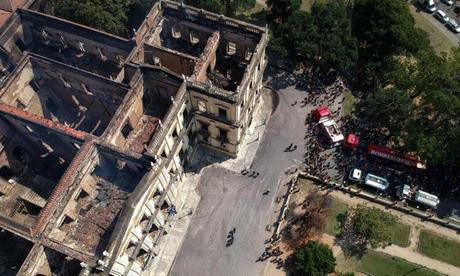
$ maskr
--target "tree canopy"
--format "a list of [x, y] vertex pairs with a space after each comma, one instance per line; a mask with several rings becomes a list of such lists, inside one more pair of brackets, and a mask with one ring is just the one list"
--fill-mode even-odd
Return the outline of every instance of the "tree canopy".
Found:
[[362, 115], [369, 123], [368, 127], [376, 129], [384, 128], [388, 130], [387, 136], [397, 144], [401, 144], [405, 151], [416, 152], [432, 166], [448, 163], [460, 164], [459, 151], [460, 147], [457, 136], [460, 132], [458, 121], [460, 114], [460, 100], [459, 96], [460, 78], [460, 53], [458, 49], [453, 50], [450, 56], [438, 56], [430, 48], [419, 52], [416, 56], [400, 56], [392, 60], [391, 65], [387, 67], [379, 86], [374, 92], [368, 95], [362, 104]]
[[310, 13], [302, 11], [294, 11], [283, 23], [273, 27], [273, 37], [271, 44], [273, 49], [283, 56], [298, 60], [307, 60], [314, 61], [317, 65], [326, 70], [333, 68], [345, 73], [353, 67], [357, 57], [357, 50], [356, 41], [353, 37], [351, 31], [351, 21], [347, 14], [346, 8], [343, 2], [332, 2], [324, 4], [314, 2]]
[[363, 57], [367, 59], [380, 59], [383, 57], [407, 52], [412, 53], [417, 53], [420, 49], [424, 49], [429, 46], [429, 41], [425, 32], [415, 26], [415, 20], [409, 12], [407, 3], [403, 0], [383, 0], [379, 1], [369, 0], [356, 0], [353, 7], [352, 17], [354, 33], [359, 42]]
[[333, 255], [332, 250], [326, 245], [316, 241], [310, 241], [304, 246], [297, 250], [294, 254], [294, 265], [298, 275], [313, 276], [324, 276], [335, 271], [336, 260]]
[[401, 134], [406, 129], [408, 122], [407, 118], [410, 118], [414, 111], [415, 107], [412, 100], [406, 92], [397, 88], [393, 88], [389, 89], [380, 89], [369, 95], [362, 105], [362, 113], [363, 115], [369, 123], [369, 127], [377, 129], [384, 129], [388, 130], [388, 134], [391, 135], [395, 133]]
[[353, 67], [358, 56], [356, 40], [352, 35], [351, 24], [350, 18], [348, 17], [345, 4], [341, 1], [335, 2], [336, 1], [323, 4], [316, 2], [313, 5], [311, 9], [311, 13], [313, 20], [313, 24], [318, 27], [316, 37], [310, 37], [313, 39], [317, 39], [317, 47], [314, 55], [322, 67], [326, 67], [326, 69], [333, 68], [345, 73]]
[[269, 19], [271, 22], [278, 23], [283, 23], [290, 16], [296, 11], [299, 10], [301, 4], [301, 0], [267, 0], [266, 3], [270, 11], [269, 15]]
[[132, 2], [131, 0], [82, 0], [78, 1], [74, 0], [52, 0], [51, 3], [54, 15], [89, 26], [115, 34], [125, 36], [127, 33], [126, 25], [128, 21], [128, 18], [126, 14]]
[[392, 227], [394, 227], [397, 221], [395, 216], [389, 213], [374, 207], [369, 207], [362, 205], [358, 205], [352, 213], [351, 216], [351, 224], [353, 228], [353, 232], [357, 238], [357, 242], [369, 244], [370, 246], [374, 248], [387, 245], [391, 240]]

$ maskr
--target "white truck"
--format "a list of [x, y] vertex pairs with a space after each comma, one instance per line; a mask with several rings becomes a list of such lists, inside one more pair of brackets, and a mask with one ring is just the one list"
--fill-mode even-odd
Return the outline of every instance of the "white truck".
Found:
[[439, 198], [435, 195], [428, 193], [411, 186], [405, 184], [405, 185], [397, 187], [397, 195], [401, 200], [405, 200], [418, 204], [420, 204], [426, 207], [434, 209], [438, 206], [440, 202]]
[[414, 200], [419, 203], [431, 208], [435, 209], [440, 202], [439, 198], [436, 196], [420, 190], [418, 190], [415, 194]]
[[340, 129], [334, 120], [330, 119], [322, 123], [323, 130], [324, 130], [331, 144], [335, 146], [340, 145], [344, 138], [343, 134], [342, 134]]
[[367, 174], [364, 180], [363, 184], [365, 185], [381, 191], [385, 191], [389, 186], [389, 182], [384, 178], [371, 174]]
[[362, 177], [362, 171], [359, 169], [354, 168], [354, 169], [351, 170], [348, 177], [349, 179], [350, 180], [354, 182], [360, 182]]
[[368, 173], [364, 179], [362, 179], [362, 171], [359, 169], [353, 168], [350, 172], [348, 176], [349, 180], [360, 184], [368, 186], [381, 191], [385, 191], [389, 186], [389, 183], [387, 179]]

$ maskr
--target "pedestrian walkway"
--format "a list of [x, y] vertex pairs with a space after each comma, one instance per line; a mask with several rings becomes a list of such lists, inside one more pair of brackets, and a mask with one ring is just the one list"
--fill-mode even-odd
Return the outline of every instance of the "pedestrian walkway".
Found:
[[380, 248], [375, 251], [377, 251], [386, 253], [393, 256], [398, 257], [410, 262], [420, 265], [429, 269], [434, 270], [447, 275], [456, 276], [460, 275], [460, 268], [454, 266], [437, 260], [432, 259], [412, 250], [414, 249], [410, 247], [408, 248], [403, 248], [395, 245], [391, 245], [384, 248]]
[[264, 134], [265, 129], [273, 109], [272, 95], [270, 90], [264, 89], [260, 102], [257, 106], [257, 110], [254, 112], [253, 119], [251, 124], [246, 131], [246, 136], [236, 159], [228, 159], [228, 160], [220, 164], [220, 166], [225, 168], [236, 172], [240, 172], [245, 169], [250, 169], [250, 167], [257, 151], [260, 142]]
[[416, 250], [417, 252], [418, 243], [420, 235], [420, 228], [414, 226], [410, 228], [409, 241], [410, 243], [408, 248], [409, 248], [415, 252]]

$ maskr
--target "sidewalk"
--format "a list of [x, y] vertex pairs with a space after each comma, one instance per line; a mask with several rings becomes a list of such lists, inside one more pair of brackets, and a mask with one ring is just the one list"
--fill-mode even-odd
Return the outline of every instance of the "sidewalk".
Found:
[[259, 102], [254, 113], [252, 123], [248, 128], [246, 132], [246, 136], [236, 159], [230, 159], [218, 165], [220, 166], [239, 173], [242, 169], [249, 169], [250, 165], [251, 165], [257, 151], [259, 144], [263, 137], [265, 129], [271, 114], [273, 106], [272, 99], [271, 90], [264, 88]]
[[[175, 257], [179, 250], [193, 216], [193, 212], [197, 207], [201, 197], [195, 192], [200, 179], [200, 174], [186, 174], [184, 181], [179, 194], [183, 195], [178, 205], [178, 212], [175, 216], [168, 230], [168, 234], [163, 237], [158, 248], [162, 248], [162, 249], [155, 258], [152, 265], [148, 271], [144, 271], [142, 275], [147, 276], [149, 275], [164, 276], [168, 275]], [[167, 245], [163, 247], [161, 244]]]
[[394, 245], [392, 245], [385, 248], [380, 248], [375, 251], [377, 251], [386, 253], [390, 255], [398, 257], [410, 262], [426, 267], [430, 269], [435, 270], [441, 273], [454, 276], [460, 275], [460, 268], [448, 264], [443, 262], [432, 259], [414, 251], [410, 248], [404, 248]]

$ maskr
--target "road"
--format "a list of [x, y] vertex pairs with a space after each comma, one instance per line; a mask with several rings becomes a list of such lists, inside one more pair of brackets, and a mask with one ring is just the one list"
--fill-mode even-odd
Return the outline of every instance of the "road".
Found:
[[[277, 209], [274, 205], [275, 192], [279, 187], [283, 187], [280, 180], [284, 175], [285, 170], [303, 159], [304, 151], [303, 141], [305, 133], [304, 121], [308, 112], [298, 104], [293, 107], [292, 102], [299, 101], [305, 96], [292, 87], [287, 87], [274, 94], [274, 111], [268, 122], [250, 169], [261, 173], [258, 178], [251, 178], [215, 165], [207, 168], [203, 171], [198, 189], [201, 199], [179, 253], [172, 268], [170, 275], [177, 276], [188, 275], [192, 276], [221, 275], [260, 275], [264, 269], [265, 263], [255, 262], [264, 250], [265, 246], [264, 241], [271, 236], [266, 230], [266, 225], [273, 223], [273, 212]], [[232, 246], [226, 247], [226, 238], [232, 227], [236, 228], [235, 239]], [[298, 144], [297, 150], [292, 152], [283, 152], [290, 143]], [[270, 188], [272, 192], [264, 196], [263, 192]]]
[[[409, 5], [410, 9], [418, 13], [425, 18], [441, 33], [454, 45], [457, 46], [460, 41], [460, 34], [455, 34], [442, 23], [437, 20], [433, 15], [433, 14], [428, 12], [424, 9], [415, 4], [416, 5]], [[454, 19], [458, 22], [460, 22], [454, 13], [452, 9], [449, 9], [449, 7], [440, 1], [436, 3], [436, 8], [444, 11], [449, 17]]]

